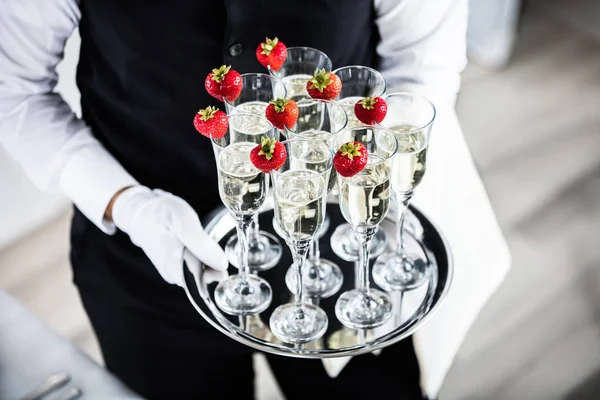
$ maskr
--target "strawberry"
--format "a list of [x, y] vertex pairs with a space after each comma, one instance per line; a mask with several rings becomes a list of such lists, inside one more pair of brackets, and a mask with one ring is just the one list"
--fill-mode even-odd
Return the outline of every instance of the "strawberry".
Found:
[[287, 58], [287, 49], [284, 43], [280, 41], [276, 36], [273, 40], [268, 38], [259, 44], [256, 50], [256, 57], [260, 64], [275, 71], [278, 71]]
[[227, 131], [228, 127], [228, 118], [225, 112], [221, 111], [213, 106], [210, 106], [205, 109], [199, 111], [195, 116], [193, 121], [195, 129], [204, 136], [219, 139], [223, 137]]
[[385, 117], [387, 112], [387, 104], [383, 98], [379, 97], [366, 97], [356, 103], [354, 107], [354, 112], [358, 120], [365, 124], [370, 125], [377, 123], [381, 123]]
[[367, 163], [368, 157], [368, 153], [366, 148], [362, 143], [356, 142], [347, 142], [342, 145], [334, 156], [333, 165], [336, 171], [341, 175], [345, 177], [351, 177], [362, 171]]
[[209, 73], [205, 80], [205, 87], [208, 93], [220, 101], [224, 101], [224, 99], [230, 102], [234, 101], [239, 95], [242, 89], [242, 80], [240, 74], [236, 71], [231, 69], [231, 66], [222, 65], [220, 68], [213, 69], [211, 73]]
[[294, 100], [277, 98], [279, 99], [270, 101], [265, 111], [266, 117], [275, 127], [282, 130], [286, 127], [291, 128], [295, 125], [298, 118], [299, 112], [297, 104]]
[[263, 172], [268, 173], [274, 170], [278, 170], [285, 162], [287, 155], [285, 147], [282, 143], [271, 138], [263, 137], [262, 139], [262, 143], [251, 150], [250, 155], [250, 160], [255, 167]]
[[338, 76], [332, 72], [328, 72], [324, 69], [317, 69], [314, 74], [314, 75], [307, 83], [307, 90], [310, 97], [317, 99], [333, 100], [338, 96], [342, 88], [342, 84]]

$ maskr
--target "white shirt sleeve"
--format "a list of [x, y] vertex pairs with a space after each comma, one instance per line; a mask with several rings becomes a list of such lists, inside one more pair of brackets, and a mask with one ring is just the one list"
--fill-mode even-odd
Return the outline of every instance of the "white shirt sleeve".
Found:
[[116, 230], [113, 224], [104, 220], [104, 212], [113, 195], [120, 189], [137, 183], [95, 138], [85, 122], [77, 118], [62, 97], [53, 90], [57, 82], [56, 66], [62, 58], [65, 43], [79, 23], [80, 15], [78, 0], [3, 0], [0, 19], [0, 144], [19, 161], [34, 184], [42, 190], [64, 192], [88, 219], [105, 232], [111, 234]]
[[[448, 177], [448, 163], [452, 163], [452, 156], [447, 150], [446, 140], [450, 137], [458, 138], [464, 143], [462, 132], [456, 118], [455, 107], [456, 97], [460, 88], [461, 74], [467, 63], [466, 52], [466, 33], [468, 18], [468, 0], [438, 0], [434, 1], [412, 0], [375, 0], [376, 23], [381, 37], [377, 50], [380, 59], [380, 69], [388, 84], [387, 93], [400, 92], [412, 92], [424, 96], [434, 103], [436, 110], [436, 119], [432, 129], [427, 168], [428, 172], [416, 193], [413, 203], [421, 208], [428, 216], [436, 221], [441, 220], [444, 209], [443, 193]], [[471, 159], [466, 148], [466, 158]]]
[[437, 105], [442, 104], [454, 105], [460, 85], [460, 75], [466, 64], [466, 34], [468, 18], [468, 0], [438, 0], [434, 1], [412, 0], [375, 0], [376, 22], [381, 38], [380, 43], [377, 47], [377, 52], [381, 59], [380, 70], [388, 82], [388, 93], [402, 91], [414, 92], [427, 97]]
[[427, 159], [427, 171], [411, 202], [438, 224], [449, 243], [454, 261], [454, 275], [448, 295], [434, 317], [414, 334], [413, 341], [421, 373], [421, 388], [431, 398], [436, 398], [446, 375], [463, 340], [479, 311], [503, 279], [510, 266], [510, 253], [463, 135], [454, 107], [460, 84], [460, 75], [466, 64], [466, 37], [468, 0], [376, 0], [377, 23], [381, 34], [381, 42], [377, 49], [381, 59], [381, 70], [389, 84], [388, 92], [406, 91], [420, 94], [428, 98], [435, 104], [437, 112], [431, 135]]

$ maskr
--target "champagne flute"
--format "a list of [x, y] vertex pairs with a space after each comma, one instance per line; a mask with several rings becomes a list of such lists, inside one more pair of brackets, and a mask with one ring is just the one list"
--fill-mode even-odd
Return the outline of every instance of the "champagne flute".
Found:
[[355, 329], [370, 329], [384, 324], [392, 316], [392, 305], [390, 297], [384, 292], [370, 288], [369, 279], [369, 257], [370, 241], [388, 212], [391, 194], [390, 187], [392, 160], [397, 150], [397, 141], [393, 133], [382, 128], [370, 126], [357, 126], [344, 131], [334, 141], [336, 149], [347, 141], [347, 133], [351, 135], [351, 141], [362, 143], [368, 151], [368, 160], [363, 170], [351, 177], [344, 177], [338, 174], [338, 182], [340, 189], [339, 203], [341, 212], [354, 231], [360, 244], [359, 261], [359, 287], [343, 293], [336, 302], [335, 311], [338, 320], [345, 326]]
[[[336, 100], [344, 109], [348, 116], [348, 122], [347, 126], [351, 127], [363, 125], [356, 117], [354, 113], [354, 105], [360, 100], [365, 97], [383, 96], [386, 90], [386, 82], [381, 73], [372, 68], [364, 66], [345, 66], [332, 71], [340, 78], [342, 85], [342, 90]], [[344, 224], [339, 226], [331, 237], [331, 245], [332, 249], [337, 256], [347, 261], [353, 261], [358, 259], [359, 255], [359, 244], [349, 224]], [[377, 231], [371, 242], [371, 247], [370, 252], [371, 256], [376, 257], [385, 251], [387, 240], [385, 233], [382, 231]]]
[[296, 278], [295, 302], [279, 306], [270, 317], [270, 328], [274, 335], [282, 341], [290, 343], [306, 343], [320, 338], [326, 331], [328, 324], [327, 316], [321, 308], [305, 301], [303, 287], [303, 266], [311, 242], [324, 222], [327, 190], [333, 155], [330, 146], [319, 140], [296, 137], [283, 142], [287, 152], [287, 159], [280, 169], [271, 173], [274, 190], [275, 219], [279, 231], [284, 237], [292, 253]]
[[229, 116], [229, 127], [225, 135], [219, 139], [211, 138], [217, 164], [219, 193], [223, 204], [227, 207], [237, 223], [237, 234], [241, 249], [241, 255], [239, 273], [219, 283], [215, 291], [215, 302], [223, 312], [233, 315], [250, 315], [262, 312], [270, 305], [272, 294], [271, 286], [263, 279], [250, 273], [248, 262], [248, 244], [247, 240], [252, 219], [267, 198], [268, 176], [254, 167], [249, 156], [252, 149], [261, 142], [262, 137], [275, 138], [276, 130], [266, 118], [250, 113], [237, 113]]
[[[252, 113], [263, 116], [270, 100], [277, 97], [285, 98], [287, 94], [286, 88], [280, 80], [268, 74], [253, 73], [241, 74], [243, 89], [238, 97], [232, 102], [225, 100], [226, 112], [231, 115], [237, 112]], [[251, 271], [258, 272], [265, 271], [277, 265], [282, 255], [282, 246], [279, 240], [273, 235], [267, 232], [259, 230], [258, 213], [254, 214], [248, 236], [248, 264]], [[233, 235], [225, 245], [225, 251], [229, 261], [234, 267], [239, 268], [242, 250], [237, 236]]]
[[[331, 101], [312, 99], [305, 99], [298, 102], [299, 115], [297, 123], [294, 127], [286, 129], [286, 136], [290, 138], [298, 137], [319, 140], [331, 147], [333, 138], [347, 125], [347, 115], [341, 106]], [[308, 258], [303, 267], [303, 290], [310, 296], [314, 297], [327, 298], [338, 292], [343, 283], [343, 274], [338, 265], [332, 261], [320, 257], [319, 239], [326, 234], [330, 224], [327, 215], [323, 224], [310, 245]], [[288, 270], [285, 278], [287, 286], [291, 292], [295, 294], [296, 282], [296, 273], [295, 275], [293, 264]], [[332, 189], [337, 180], [335, 170], [331, 169], [328, 185], [328, 193]]]
[[287, 50], [287, 57], [281, 68], [277, 71], [269, 69], [270, 74], [280, 79], [286, 85], [288, 98], [297, 102], [302, 99], [310, 98], [306, 90], [306, 85], [309, 79], [312, 79], [315, 69], [324, 69], [331, 72], [332, 66], [332, 62], [326, 54], [316, 49], [308, 47], [289, 47]]
[[380, 125], [393, 131], [398, 141], [398, 151], [393, 161], [392, 174], [392, 187], [396, 200], [396, 230], [396, 250], [382, 255], [377, 259], [373, 269], [373, 279], [383, 290], [411, 290], [423, 284], [427, 278], [427, 267], [429, 263], [419, 255], [412, 254], [407, 252], [403, 238], [403, 231], [405, 218], [410, 201], [425, 172], [428, 147], [431, 129], [435, 120], [436, 112], [434, 105], [424, 97], [409, 93], [395, 93], [384, 96], [388, 106], [388, 113]]

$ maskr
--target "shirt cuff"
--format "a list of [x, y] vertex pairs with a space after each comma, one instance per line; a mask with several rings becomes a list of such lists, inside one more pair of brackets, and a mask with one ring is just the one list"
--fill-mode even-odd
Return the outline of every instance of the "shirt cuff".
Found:
[[60, 187], [84, 215], [101, 230], [105, 233], [111, 235], [117, 231], [114, 223], [105, 220], [104, 215], [107, 207], [116, 192], [125, 187], [137, 185], [139, 184], [99, 142], [89, 142], [84, 146], [80, 147], [73, 151], [67, 162], [62, 169], [60, 177]]

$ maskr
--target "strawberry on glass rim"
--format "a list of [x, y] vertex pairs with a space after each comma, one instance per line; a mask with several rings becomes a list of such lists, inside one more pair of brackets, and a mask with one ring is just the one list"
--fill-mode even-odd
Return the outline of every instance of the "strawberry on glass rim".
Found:
[[360, 100], [354, 105], [354, 112], [357, 119], [363, 123], [369, 125], [373, 125], [376, 123], [381, 123], [387, 114], [387, 104], [383, 98], [378, 96], [374, 97], [367, 97]]
[[340, 175], [344, 177], [351, 177], [363, 170], [367, 163], [368, 159], [368, 153], [366, 147], [361, 143], [352, 141], [343, 144], [336, 153], [333, 159], [333, 166]]
[[205, 80], [205, 87], [208, 93], [215, 98], [220, 101], [226, 100], [232, 102], [239, 96], [242, 90], [242, 82], [241, 75], [236, 71], [231, 69], [231, 66], [222, 65], [220, 68], [213, 69], [208, 75]]
[[274, 170], [279, 170], [284, 163], [287, 157], [287, 153], [284, 145], [280, 142], [272, 138], [263, 137], [260, 144], [251, 150], [250, 155], [250, 160], [253, 165], [262, 172], [269, 173]]
[[270, 101], [265, 111], [266, 118], [277, 128], [282, 130], [286, 128], [286, 127], [290, 129], [295, 125], [299, 115], [299, 110], [297, 104], [294, 100], [278, 98]]
[[281, 67], [287, 58], [287, 48], [284, 43], [280, 41], [276, 36], [274, 39], [266, 38], [267, 39], [259, 44], [256, 50], [256, 57], [260, 64], [277, 72]]
[[223, 137], [227, 131], [228, 127], [228, 118], [226, 113], [213, 106], [210, 106], [205, 109], [200, 110], [194, 117], [193, 123], [196, 130], [205, 137], [219, 139]]
[[340, 94], [342, 87], [341, 79], [333, 72], [327, 72], [324, 68], [316, 70], [312, 78], [308, 81], [306, 86], [309, 96], [315, 99], [333, 100]]

